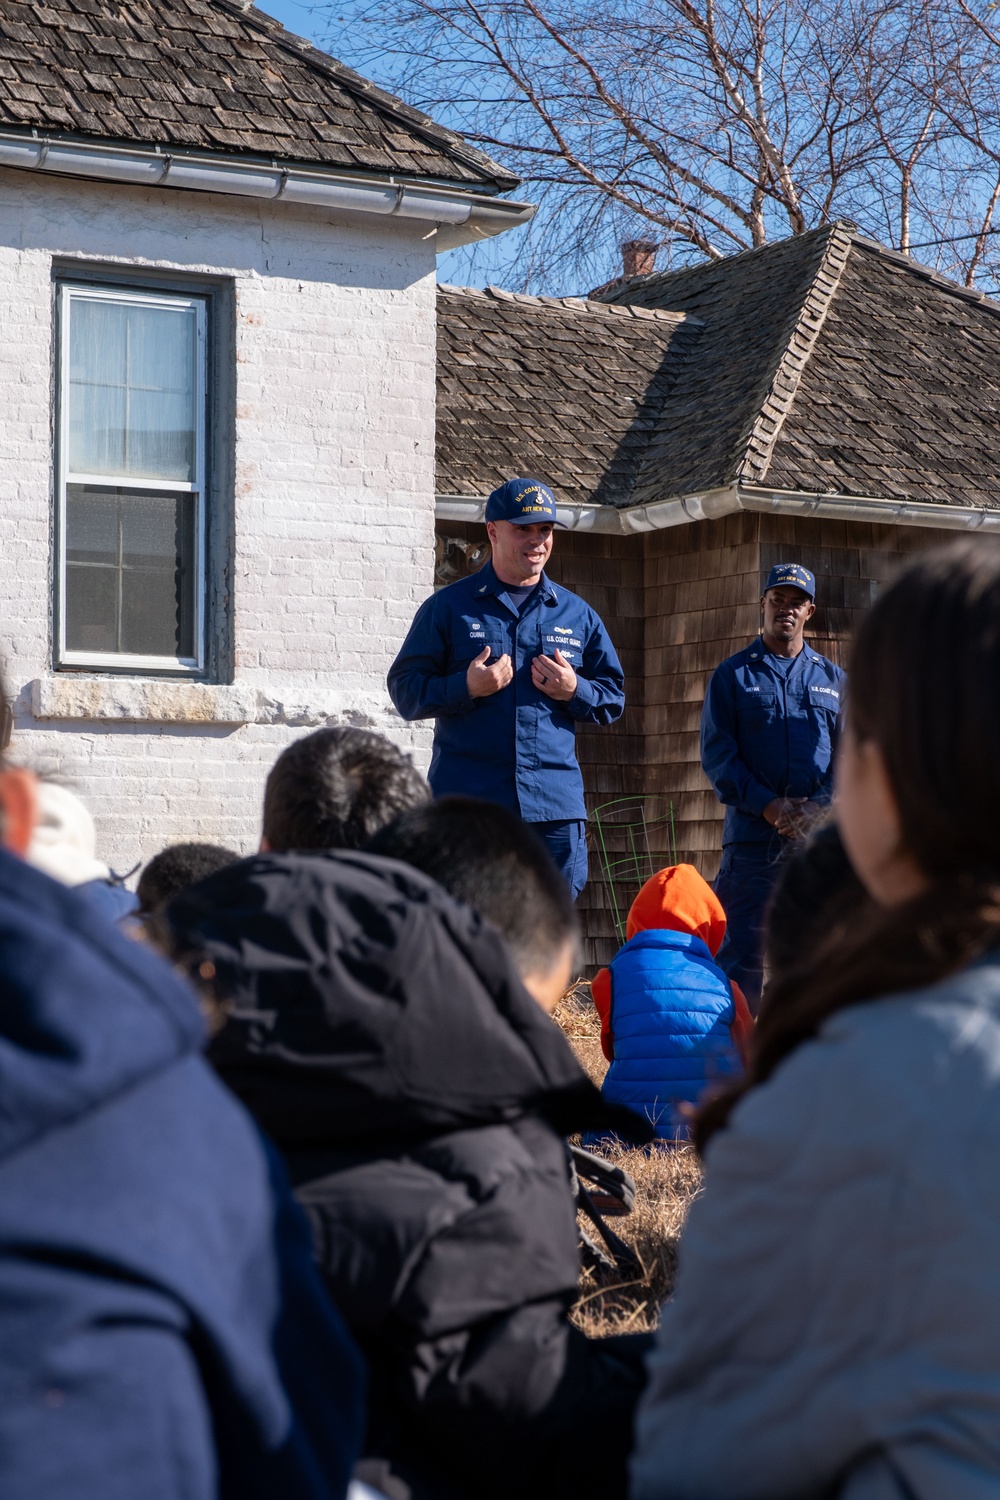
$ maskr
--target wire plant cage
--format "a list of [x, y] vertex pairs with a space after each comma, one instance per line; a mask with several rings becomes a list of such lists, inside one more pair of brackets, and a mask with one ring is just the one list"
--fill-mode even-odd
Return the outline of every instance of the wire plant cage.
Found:
[[633, 899], [646, 880], [666, 865], [677, 863], [676, 817], [674, 801], [662, 797], [638, 794], [616, 798], [592, 808], [589, 815], [590, 830], [619, 943], [624, 945], [627, 915]]

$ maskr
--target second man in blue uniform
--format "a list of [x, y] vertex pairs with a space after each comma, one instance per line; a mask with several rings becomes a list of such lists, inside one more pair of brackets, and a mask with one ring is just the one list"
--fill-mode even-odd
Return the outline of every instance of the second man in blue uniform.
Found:
[[536, 828], [577, 897], [587, 879], [583, 780], [574, 748], [577, 723], [604, 725], [617, 721], [624, 709], [623, 671], [602, 620], [580, 597], [550, 582], [543, 571], [552, 550], [556, 510], [553, 493], [537, 479], [509, 480], [488, 498], [485, 517], [492, 548], [491, 561], [480, 571], [443, 589], [422, 604], [387, 677], [393, 705], [405, 720], [436, 719], [429, 780], [435, 796], [456, 792], [481, 797], [508, 807]]
[[718, 955], [719, 967], [742, 988], [752, 1011], [756, 1013], [761, 991], [764, 912], [788, 842], [803, 834], [832, 799], [834, 753], [845, 689], [845, 672], [804, 642], [804, 628], [814, 612], [815, 578], [811, 571], [795, 563], [771, 569], [762, 598], [762, 633], [753, 643], [718, 666], [710, 681], [702, 714], [701, 755], [703, 767], [725, 809], [722, 863], [714, 888], [728, 916], [727, 934]]

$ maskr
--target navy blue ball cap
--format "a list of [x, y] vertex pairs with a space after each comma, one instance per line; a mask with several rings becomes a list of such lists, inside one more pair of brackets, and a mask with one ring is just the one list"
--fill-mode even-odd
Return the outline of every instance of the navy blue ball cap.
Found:
[[779, 586], [794, 586], [806, 593], [811, 599], [815, 599], [816, 587], [815, 576], [811, 571], [800, 565], [792, 563], [776, 565], [770, 570], [764, 589], [765, 593], [772, 588]]
[[491, 493], [487, 501], [484, 518], [487, 522], [506, 521], [519, 525], [547, 523], [558, 524], [555, 498], [550, 488], [538, 480], [524, 477], [510, 479]]

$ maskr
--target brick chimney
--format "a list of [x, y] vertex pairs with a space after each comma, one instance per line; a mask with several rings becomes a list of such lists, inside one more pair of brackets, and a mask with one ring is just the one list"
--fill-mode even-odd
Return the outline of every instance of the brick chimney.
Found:
[[622, 243], [623, 276], [627, 278], [652, 274], [655, 269], [655, 259], [658, 246], [653, 240], [630, 240]]

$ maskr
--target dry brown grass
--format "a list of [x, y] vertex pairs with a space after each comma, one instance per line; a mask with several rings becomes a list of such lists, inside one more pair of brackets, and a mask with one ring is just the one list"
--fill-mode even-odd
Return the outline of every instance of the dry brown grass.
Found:
[[[658, 1149], [649, 1154], [640, 1150], [602, 1149], [600, 1154], [629, 1173], [636, 1181], [636, 1203], [630, 1215], [609, 1220], [611, 1227], [636, 1250], [644, 1268], [643, 1277], [626, 1283], [609, 1272], [584, 1272], [573, 1319], [591, 1337], [653, 1329], [658, 1321], [660, 1304], [672, 1289], [676, 1266], [676, 1246], [690, 1204], [700, 1186], [700, 1166], [692, 1147]], [[554, 1014], [583, 1066], [596, 1084], [602, 1081], [607, 1065], [600, 1048], [600, 1024], [591, 999], [589, 983], [578, 983], [567, 994]]]

